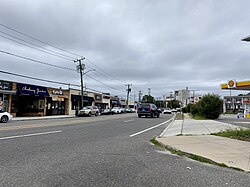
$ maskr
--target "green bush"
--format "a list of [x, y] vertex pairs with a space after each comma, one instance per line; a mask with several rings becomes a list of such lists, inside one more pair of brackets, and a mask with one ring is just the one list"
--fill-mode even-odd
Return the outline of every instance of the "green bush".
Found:
[[208, 94], [204, 96], [203, 96], [201, 100], [199, 101], [198, 105], [198, 114], [199, 114], [207, 118], [208, 119], [217, 119], [221, 113], [221, 107], [223, 102], [219, 97], [218, 95], [212, 94]]
[[192, 104], [190, 107], [190, 113], [194, 116], [199, 114], [199, 107], [198, 103], [196, 104]]
[[188, 113], [187, 107], [183, 107], [185, 108], [182, 108], [182, 112], [184, 113]]

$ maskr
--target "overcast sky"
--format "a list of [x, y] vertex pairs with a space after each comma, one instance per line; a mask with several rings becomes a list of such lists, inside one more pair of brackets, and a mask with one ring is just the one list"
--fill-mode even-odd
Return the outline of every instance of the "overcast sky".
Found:
[[[242, 38], [250, 34], [249, 13], [250, 1], [242, 0], [140, 0], [133, 1], [127, 0], [32, 0], [0, 0], [0, 60], [1, 70], [17, 74], [80, 85], [79, 74], [75, 71], [57, 68], [22, 59], [3, 52], [5, 52], [72, 69], [76, 69], [76, 64], [72, 61], [80, 57], [85, 57], [86, 70], [97, 69], [87, 73], [84, 77], [87, 87], [103, 92], [108, 92], [114, 95], [125, 96], [126, 92], [125, 84], [132, 84], [132, 95], [138, 97], [139, 89], [146, 95], [151, 88], [151, 94], [156, 97], [161, 97], [177, 90], [188, 88], [194, 90], [197, 94], [214, 93], [221, 95], [229, 95], [229, 91], [221, 91], [220, 84], [232, 79], [238, 81], [249, 80], [250, 43], [242, 42]], [[47, 86], [68, 88], [62, 85], [36, 81], [0, 73], [0, 79]], [[44, 42], [44, 44], [7, 28], [8, 27]], [[46, 44], [55, 46], [65, 51], [61, 51]]]

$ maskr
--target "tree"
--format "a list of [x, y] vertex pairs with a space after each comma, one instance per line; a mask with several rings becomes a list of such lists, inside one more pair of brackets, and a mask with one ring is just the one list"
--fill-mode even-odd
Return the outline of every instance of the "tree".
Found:
[[201, 100], [195, 105], [199, 106], [197, 107], [198, 111], [197, 112], [198, 114], [203, 116], [209, 119], [217, 119], [221, 113], [222, 112], [221, 109], [223, 102], [218, 95], [214, 94], [208, 94], [204, 96], [203, 96]]
[[142, 99], [142, 102], [145, 103], [154, 103], [155, 101], [154, 97], [153, 97], [150, 95], [144, 95]]
[[179, 101], [177, 100], [172, 100], [168, 102], [167, 107], [170, 108], [179, 108], [180, 106]]

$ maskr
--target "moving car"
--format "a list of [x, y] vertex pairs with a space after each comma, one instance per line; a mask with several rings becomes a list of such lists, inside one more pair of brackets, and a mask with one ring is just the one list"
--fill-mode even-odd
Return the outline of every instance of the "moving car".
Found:
[[115, 113], [110, 109], [105, 109], [101, 111], [101, 115], [113, 115]]
[[10, 113], [6, 112], [0, 110], [0, 122], [5, 123], [7, 123], [10, 119], [11, 121], [13, 117]]
[[149, 117], [147, 116], [154, 117], [160, 117], [161, 110], [160, 110], [156, 107], [157, 106], [151, 103], [143, 103], [139, 105], [137, 112], [139, 118], [141, 118], [142, 116]]
[[165, 110], [164, 108], [163, 114], [172, 114], [172, 113], [171, 109], [167, 108]]
[[99, 114], [99, 110], [97, 106], [85, 106], [87, 107], [83, 107], [80, 111], [79, 109], [78, 116], [89, 116], [93, 115], [98, 116]]

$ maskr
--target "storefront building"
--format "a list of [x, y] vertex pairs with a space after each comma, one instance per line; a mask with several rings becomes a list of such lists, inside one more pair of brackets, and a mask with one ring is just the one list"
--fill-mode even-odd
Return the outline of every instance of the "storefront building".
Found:
[[14, 83], [6, 81], [4, 81], [0, 80], [0, 110], [5, 111], [11, 113], [12, 107], [12, 96], [15, 95], [16, 95], [16, 85], [14, 85]]
[[111, 108], [110, 101], [111, 96], [110, 95], [109, 93], [103, 93], [102, 96], [102, 100], [104, 107], [104, 109], [109, 108]]
[[47, 116], [52, 115], [68, 115], [69, 113], [69, 90], [62, 90], [61, 88], [57, 89], [53, 88], [48, 88], [48, 90], [50, 97], [47, 98], [46, 107], [46, 114]]
[[121, 105], [119, 99], [119, 97], [115, 96], [116, 97], [112, 96], [111, 96], [110, 100], [110, 104], [111, 108], [116, 107], [120, 107]]
[[18, 87], [17, 94], [17, 98], [14, 99], [14, 102], [17, 102], [17, 111], [16, 116], [45, 116], [46, 114], [46, 102], [49, 95], [48, 91], [46, 87], [39, 86], [26, 84], [17, 83], [17, 89]]
[[[70, 91], [69, 89], [69, 98], [70, 96], [69, 102], [70, 100], [69, 105], [69, 115], [75, 115], [77, 111], [81, 108], [81, 100], [82, 102], [81, 92], [78, 90], [71, 89]], [[94, 103], [94, 95], [89, 92], [84, 92], [83, 95], [83, 106], [92, 106]]]

